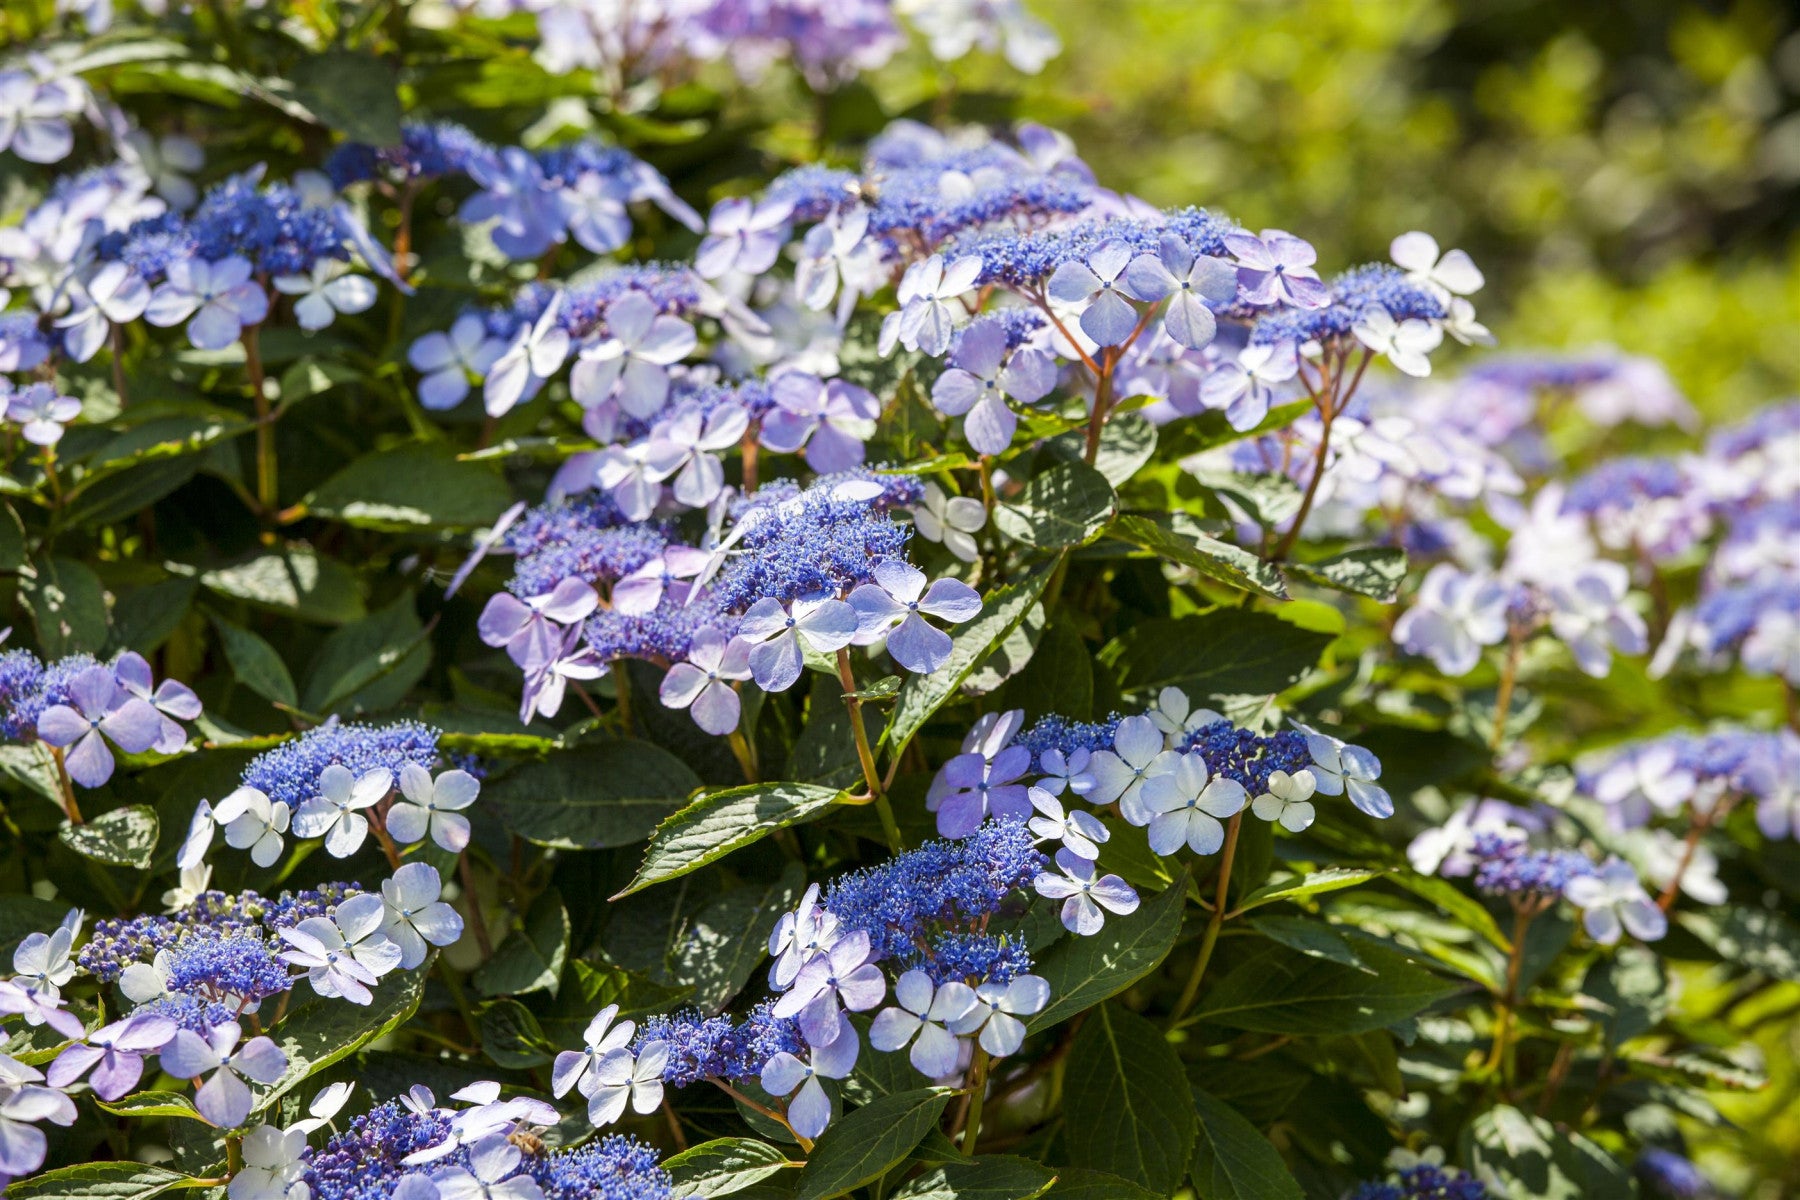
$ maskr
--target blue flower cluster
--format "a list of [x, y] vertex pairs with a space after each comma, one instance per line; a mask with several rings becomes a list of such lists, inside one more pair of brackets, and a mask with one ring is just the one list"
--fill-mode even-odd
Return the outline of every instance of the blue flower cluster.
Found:
[[708, 1015], [692, 1009], [650, 1017], [640, 1023], [635, 1043], [638, 1049], [656, 1041], [668, 1046], [668, 1059], [661, 1078], [668, 1086], [681, 1087], [713, 1078], [734, 1081], [757, 1078], [768, 1061], [779, 1053], [801, 1054], [804, 1043], [794, 1019], [773, 1016], [773, 1002], [765, 1002], [752, 1008], [742, 1021], [735, 1021], [728, 1015]]
[[1278, 770], [1292, 774], [1312, 766], [1313, 761], [1305, 735], [1293, 730], [1281, 730], [1269, 735], [1259, 735], [1221, 719], [1195, 731], [1176, 747], [1183, 752], [1196, 751], [1202, 755], [1213, 775], [1235, 780], [1253, 797], [1268, 791], [1270, 774]]
[[[354, 882], [332, 882], [314, 888], [283, 892], [269, 899], [250, 889], [234, 894], [211, 890], [201, 893], [185, 907], [169, 915], [145, 914], [129, 918], [104, 918], [96, 921], [91, 936], [77, 953], [77, 965], [103, 982], [116, 981], [131, 964], [149, 962], [161, 951], [193, 946], [195, 953], [184, 959], [183, 978], [192, 980], [195, 986], [209, 986], [222, 977], [209, 974], [214, 969], [254, 987], [259, 968], [247, 948], [250, 942], [267, 948], [281, 929], [292, 928], [311, 917], [332, 915], [339, 903], [364, 890]], [[221, 985], [219, 989], [245, 995], [241, 989]]]
[[243, 769], [242, 784], [260, 791], [272, 801], [287, 803], [291, 809], [319, 794], [319, 777], [328, 765], [339, 764], [358, 776], [376, 769], [387, 769], [396, 777], [408, 762], [430, 770], [438, 761], [440, 731], [420, 722], [405, 720], [381, 726], [332, 722], [317, 727], [256, 757]]
[[46, 666], [30, 650], [14, 649], [0, 655], [0, 736], [15, 741], [36, 738], [38, 719], [49, 707], [70, 704], [69, 685], [82, 671], [99, 664], [91, 654], [77, 654], [64, 657]]
[[1045, 714], [1017, 736], [1015, 742], [1029, 750], [1041, 770], [1044, 766], [1044, 754], [1053, 751], [1068, 759], [1080, 751], [1090, 752], [1111, 748], [1121, 716], [1113, 712], [1105, 720], [1094, 722], [1072, 721], [1057, 714]]
[[1482, 833], [1475, 836], [1473, 852], [1478, 862], [1475, 873], [1475, 885], [1483, 894], [1508, 897], [1520, 902], [1560, 898], [1571, 880], [1594, 873], [1593, 861], [1576, 851], [1553, 849], [1535, 849], [1522, 839], [1501, 834]]
[[966, 839], [932, 841], [880, 864], [842, 877], [825, 890], [820, 904], [847, 930], [866, 932], [876, 956], [906, 969], [920, 969], [940, 984], [953, 980], [1006, 983], [1030, 970], [1030, 956], [1015, 937], [985, 932], [987, 925], [1005, 912], [1010, 899], [1022, 910], [1026, 890], [1048, 863], [1023, 821], [996, 820], [985, 823]]
[[1470, 1175], [1429, 1164], [1421, 1164], [1400, 1171], [1396, 1182], [1370, 1182], [1359, 1185], [1350, 1195], [1349, 1200], [1489, 1200], [1490, 1193], [1478, 1179]]

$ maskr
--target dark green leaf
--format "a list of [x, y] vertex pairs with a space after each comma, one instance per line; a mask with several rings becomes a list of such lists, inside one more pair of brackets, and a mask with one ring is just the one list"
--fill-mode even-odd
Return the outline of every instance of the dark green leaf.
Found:
[[559, 983], [567, 955], [570, 932], [569, 919], [558, 892], [551, 888], [538, 896], [523, 920], [495, 950], [492, 958], [470, 977], [477, 990], [484, 996], [512, 996], [547, 989], [554, 995]]
[[834, 1121], [816, 1145], [801, 1176], [797, 1200], [826, 1200], [867, 1184], [900, 1163], [937, 1124], [953, 1092], [946, 1088], [926, 1088], [883, 1097]]
[[62, 920], [70, 906], [43, 899], [27, 894], [0, 894], [0, 953], [10, 961], [11, 952], [23, 938], [34, 932], [52, 932]]
[[147, 508], [184, 485], [198, 473], [202, 460], [198, 457], [189, 456], [178, 458], [156, 458], [99, 479], [70, 501], [62, 516], [64, 525], [78, 527], [105, 524], [125, 519]]
[[513, 498], [499, 472], [488, 465], [459, 461], [450, 449], [433, 445], [411, 444], [373, 453], [358, 459], [319, 486], [303, 502], [308, 512], [368, 528], [403, 531], [431, 528], [483, 529], [490, 527]]
[[397, 704], [429, 666], [429, 647], [424, 643], [428, 632], [418, 619], [413, 593], [407, 590], [385, 608], [335, 630], [313, 654], [303, 690], [304, 709], [321, 715], [337, 709], [381, 710]]
[[271, 645], [257, 634], [227, 621], [215, 614], [212, 619], [227, 661], [236, 679], [257, 695], [275, 704], [297, 707], [299, 702], [295, 685], [284, 661]]
[[484, 787], [483, 796], [510, 830], [538, 845], [559, 849], [599, 849], [637, 844], [650, 836], [660, 822], [681, 809], [701, 781], [685, 763], [655, 744], [633, 739], [617, 739], [586, 745], [523, 764]]
[[1235, 1109], [1195, 1087], [1190, 1094], [1198, 1114], [1199, 1133], [1192, 1173], [1196, 1189], [1203, 1200], [1300, 1200], [1304, 1193], [1271, 1143]]
[[59, 833], [60, 841], [84, 857], [113, 866], [147, 869], [150, 865], [158, 837], [159, 825], [155, 810], [146, 805], [138, 805], [107, 812], [84, 824], [63, 826]]
[[1034, 1200], [1048, 1192], [1057, 1176], [1052, 1169], [1025, 1158], [1010, 1156], [984, 1156], [964, 1161], [938, 1163], [910, 1180], [892, 1195], [895, 1200]]
[[955, 693], [974, 668], [1018, 627], [1041, 596], [1053, 572], [1053, 565], [1046, 565], [984, 597], [982, 613], [955, 632], [950, 659], [938, 670], [929, 674], [911, 674], [903, 685], [896, 707], [883, 736], [883, 743], [897, 756], [934, 712]]
[[48, 660], [83, 651], [98, 652], [108, 640], [108, 614], [104, 589], [97, 575], [86, 564], [59, 558], [39, 564], [35, 572], [27, 572], [20, 580], [20, 590], [30, 609], [44, 658]]
[[1368, 972], [1351, 941], [1319, 919], [1294, 916], [1265, 916], [1250, 919], [1249, 926], [1272, 940], [1308, 956], [1325, 959]]
[[693, 988], [691, 1003], [708, 1013], [717, 1011], [742, 989], [767, 952], [768, 939], [781, 915], [793, 908], [805, 886], [805, 872], [798, 863], [791, 863], [782, 878], [773, 883], [733, 888], [711, 899], [686, 921], [685, 935], [671, 955], [670, 974], [676, 983]]
[[320, 623], [340, 624], [360, 618], [365, 611], [355, 576], [348, 568], [320, 556], [306, 546], [294, 546], [268, 552], [235, 565], [201, 573], [200, 584], [212, 591], [262, 607]]
[[1175, 619], [1153, 619], [1137, 623], [1101, 651], [1101, 660], [1114, 668], [1122, 692], [1150, 694], [1170, 685], [1184, 688], [1195, 701], [1214, 696], [1274, 694], [1285, 689], [1314, 667], [1333, 638], [1328, 634], [1302, 629], [1265, 612], [1225, 607]]
[[301, 56], [290, 71], [295, 97], [323, 123], [351, 139], [383, 147], [400, 142], [401, 105], [397, 91], [397, 72], [391, 64], [369, 53], [334, 47], [321, 53]]
[[1164, 1196], [1147, 1190], [1135, 1183], [1110, 1173], [1079, 1168], [1059, 1168], [1057, 1181], [1046, 1195], [1046, 1200], [1167, 1200]]
[[1393, 603], [1406, 574], [1407, 562], [1404, 551], [1394, 547], [1367, 547], [1350, 550], [1330, 558], [1307, 563], [1292, 563], [1287, 567], [1290, 573], [1326, 587], [1368, 597], [1383, 603]]
[[830, 808], [841, 794], [835, 789], [800, 783], [786, 782], [750, 785], [707, 793], [657, 826], [636, 876], [619, 896], [627, 895], [659, 882], [681, 876], [756, 841], [778, 829], [812, 819]]
[[130, 649], [148, 656], [163, 645], [174, 633], [189, 612], [197, 584], [193, 579], [176, 577], [132, 588], [116, 598], [109, 649]]
[[993, 524], [1003, 535], [1030, 546], [1055, 549], [1083, 544], [1096, 536], [1113, 514], [1117, 500], [1106, 478], [1086, 463], [1064, 463], [1030, 479], [1016, 498], [999, 502], [993, 512]]
[[161, 1091], [143, 1091], [112, 1102], [96, 1100], [97, 1106], [114, 1115], [133, 1118], [174, 1117], [205, 1121], [189, 1098], [183, 1093]]
[[28, 549], [25, 531], [19, 517], [10, 504], [0, 504], [0, 572], [15, 572], [21, 570], [28, 562]]
[[1136, 912], [1124, 917], [1109, 916], [1102, 931], [1092, 936], [1061, 939], [1043, 958], [1034, 971], [1050, 983], [1051, 1004], [1027, 1023], [1032, 1030], [1042, 1030], [1117, 994], [1154, 970], [1168, 954], [1179, 936], [1186, 895], [1181, 887], [1170, 887], [1144, 901]]
[[548, 1041], [536, 1017], [519, 1002], [509, 997], [503, 997], [478, 1005], [475, 1011], [481, 1048], [497, 1066], [508, 1069], [529, 1069], [549, 1063], [557, 1049]]
[[1205, 462], [1190, 470], [1189, 474], [1202, 485], [1235, 502], [1258, 524], [1272, 528], [1285, 522], [1297, 514], [1304, 495], [1299, 485], [1286, 475], [1275, 473], [1243, 473]]
[[[1158, 443], [1158, 431], [1152, 423], [1135, 413], [1116, 413], [1109, 416], [1103, 429], [1094, 467], [1114, 488], [1121, 487], [1145, 465], [1154, 454]], [[1057, 436], [1043, 445], [1047, 452], [1068, 462], [1084, 462], [1086, 431], [1078, 430]]]
[[664, 1161], [663, 1165], [675, 1182], [671, 1195], [676, 1199], [710, 1200], [743, 1191], [747, 1187], [793, 1166], [784, 1150], [753, 1139], [731, 1137], [717, 1139], [694, 1146]]
[[1357, 942], [1358, 956], [1376, 974], [1351, 966], [1298, 953], [1283, 946], [1272, 947], [1236, 967], [1212, 988], [1190, 1020], [1261, 1032], [1307, 1035], [1350, 1034], [1390, 1026], [1457, 992], [1459, 988], [1418, 967], [1400, 953], [1373, 942]]
[[1180, 1062], [1164, 1036], [1153, 1024], [1121, 1007], [1105, 1003], [1094, 1008], [1081, 1027], [1067, 1058], [1064, 1092], [1081, 1107], [1079, 1119], [1065, 1122], [1061, 1142], [1072, 1165], [1114, 1173], [1164, 1195], [1172, 1193], [1185, 1175], [1195, 1141], [1195, 1105]]
[[1160, 444], [1166, 458], [1173, 461], [1284, 427], [1314, 408], [1312, 399], [1300, 399], [1270, 409], [1261, 423], [1249, 430], [1236, 430], [1231, 427], [1223, 410], [1210, 410], [1173, 422], [1162, 430]]

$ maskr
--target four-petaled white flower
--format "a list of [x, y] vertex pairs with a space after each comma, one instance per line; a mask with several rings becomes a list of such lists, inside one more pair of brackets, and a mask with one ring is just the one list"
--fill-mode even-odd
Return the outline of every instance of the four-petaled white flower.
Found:
[[484, 386], [484, 402], [488, 416], [502, 416], [523, 400], [528, 398], [561, 367], [568, 355], [571, 340], [569, 332], [558, 323], [563, 296], [559, 291], [551, 300], [535, 322], [519, 329], [511, 342], [494, 360], [487, 371]]
[[926, 973], [915, 969], [902, 974], [893, 988], [897, 1006], [885, 1008], [875, 1017], [869, 1032], [870, 1045], [878, 1051], [895, 1052], [911, 1043], [909, 1058], [913, 1066], [929, 1078], [936, 1079], [951, 1075], [959, 1065], [960, 1039], [949, 1031], [948, 1025], [966, 1016], [977, 1002], [974, 989], [955, 979], [935, 987]]
[[1613, 857], [1590, 874], [1575, 876], [1564, 887], [1565, 896], [1583, 912], [1583, 924], [1589, 935], [1600, 945], [1615, 945], [1625, 931], [1641, 941], [1658, 941], [1667, 934], [1668, 924], [1666, 916], [1644, 889], [1635, 870], [1627, 863]]
[[[965, 308], [951, 304], [972, 289], [983, 268], [982, 259], [973, 255], [959, 257], [946, 265], [941, 255], [935, 254], [908, 267], [898, 286], [896, 296], [902, 308], [889, 319], [900, 343], [907, 348], [936, 357], [942, 356], [949, 347], [954, 328], [968, 316]], [[884, 324], [884, 337], [889, 331]]]
[[1316, 793], [1329, 796], [1347, 794], [1355, 806], [1369, 816], [1384, 819], [1393, 815], [1394, 807], [1389, 793], [1376, 782], [1381, 774], [1381, 764], [1374, 754], [1360, 746], [1352, 745], [1296, 722], [1296, 727], [1305, 735], [1312, 765]]
[[1001, 1057], [1015, 1053], [1023, 1041], [1026, 1029], [1022, 1019], [1040, 1012], [1049, 1003], [1050, 989], [1047, 980], [1033, 975], [1019, 975], [1005, 986], [993, 981], [976, 988], [976, 1002], [970, 1011], [950, 1024], [950, 1031], [960, 1036], [979, 1032], [978, 1044], [992, 1056]]
[[1107, 841], [1111, 834], [1098, 819], [1085, 810], [1065, 810], [1057, 796], [1042, 786], [1035, 785], [1028, 788], [1028, 796], [1037, 814], [1029, 819], [1028, 827], [1039, 840], [1057, 842], [1084, 859], [1095, 860], [1099, 857], [1098, 845]]
[[375, 284], [367, 277], [347, 272], [341, 263], [331, 259], [319, 259], [307, 275], [276, 276], [271, 282], [278, 292], [297, 298], [294, 303], [295, 318], [302, 329], [314, 331], [329, 327], [339, 314], [352, 315], [367, 311], [375, 302], [377, 295]]
[[972, 563], [979, 559], [979, 550], [974, 537], [987, 523], [987, 510], [979, 500], [962, 496], [949, 497], [934, 480], [925, 484], [923, 502], [912, 510], [912, 520], [918, 535], [928, 541], [939, 542], [957, 558]]
[[1245, 788], [1237, 781], [1222, 777], [1212, 777], [1203, 755], [1196, 751], [1179, 755], [1172, 769], [1145, 782], [1142, 803], [1153, 815], [1149, 823], [1148, 839], [1152, 850], [1161, 855], [1172, 855], [1185, 843], [1197, 854], [1212, 854], [1223, 846], [1224, 828], [1221, 821], [1242, 811], [1249, 799]]
[[1122, 720], [1115, 731], [1113, 749], [1093, 752], [1088, 769], [1096, 781], [1084, 799], [1097, 806], [1118, 802], [1121, 814], [1128, 823], [1138, 826], [1148, 825], [1155, 812], [1144, 805], [1142, 793], [1146, 781], [1172, 771], [1182, 756], [1164, 748], [1164, 738], [1150, 718], [1138, 714]]
[[428, 834], [438, 846], [453, 853], [461, 852], [470, 840], [470, 821], [460, 811], [473, 804], [479, 795], [480, 783], [474, 776], [460, 769], [446, 770], [433, 778], [428, 771], [414, 763], [406, 763], [401, 770], [399, 783], [402, 798], [393, 803], [386, 817], [386, 830], [399, 844], [410, 845], [424, 839]]
[[847, 1015], [840, 1014], [838, 1034], [828, 1042], [813, 1045], [805, 1060], [787, 1051], [778, 1052], [765, 1063], [760, 1074], [760, 1085], [772, 1096], [791, 1097], [785, 1115], [791, 1127], [800, 1137], [815, 1139], [823, 1133], [830, 1120], [831, 1102], [819, 1080], [846, 1078], [854, 1067], [860, 1048], [860, 1040]]
[[387, 903], [380, 893], [362, 893], [341, 902], [331, 917], [309, 917], [292, 928], [279, 929], [279, 936], [292, 948], [279, 953], [282, 960], [306, 970], [315, 992], [329, 998], [343, 997], [353, 1003], [366, 1005], [372, 1002], [371, 987], [402, 962], [402, 948], [381, 933]]
[[1310, 800], [1318, 785], [1312, 771], [1301, 769], [1291, 774], [1281, 770], [1272, 771], [1269, 776], [1266, 791], [1255, 798], [1251, 805], [1252, 812], [1260, 819], [1279, 824], [1288, 831], [1298, 833], [1309, 827], [1315, 819], [1315, 809]]
[[241, 1148], [242, 1166], [230, 1180], [227, 1189], [230, 1200], [284, 1200], [290, 1188], [305, 1172], [304, 1154], [307, 1148], [307, 1132], [296, 1126], [285, 1131], [264, 1123], [244, 1137]]
[[1387, 309], [1378, 305], [1367, 310], [1353, 327], [1353, 333], [1364, 346], [1375, 353], [1385, 356], [1395, 368], [1411, 376], [1424, 378], [1430, 374], [1429, 354], [1441, 344], [1444, 330], [1439, 324], [1413, 317], [1398, 322]]
[[410, 970], [417, 967], [425, 960], [428, 945], [446, 947], [457, 941], [463, 930], [463, 919], [441, 896], [442, 882], [436, 868], [427, 862], [417, 861], [403, 864], [390, 879], [383, 881], [381, 891], [384, 907], [378, 931], [401, 949], [400, 968]]
[[1461, 676], [1472, 670], [1479, 661], [1482, 647], [1501, 643], [1507, 636], [1507, 611], [1512, 591], [1496, 577], [1481, 573], [1465, 573], [1449, 563], [1438, 563], [1427, 573], [1412, 607], [1400, 616], [1392, 629], [1395, 642], [1411, 653], [1431, 658], [1440, 671], [1449, 676]]
[[584, 1077], [581, 1090], [588, 1099], [588, 1118], [597, 1129], [612, 1124], [622, 1116], [628, 1103], [633, 1111], [641, 1115], [653, 1112], [662, 1102], [664, 1090], [662, 1075], [669, 1057], [669, 1045], [662, 1040], [651, 1040], [635, 1054], [623, 1047], [607, 1052]]
[[522, 1151], [502, 1134], [493, 1134], [474, 1142], [468, 1149], [469, 1168], [451, 1167], [434, 1172], [430, 1178], [437, 1188], [439, 1200], [542, 1200], [541, 1188], [531, 1176], [521, 1173]]
[[488, 336], [486, 325], [479, 314], [469, 313], [458, 318], [447, 332], [436, 331], [425, 334], [413, 343], [408, 352], [409, 363], [423, 375], [418, 390], [419, 403], [428, 410], [447, 410], [461, 403], [470, 390], [470, 377], [483, 377], [508, 346], [499, 339]]
[[847, 603], [833, 598], [801, 599], [786, 607], [773, 597], [766, 597], [753, 604], [740, 620], [738, 636], [751, 646], [747, 660], [758, 687], [769, 692], [784, 691], [797, 681], [805, 663], [801, 641], [817, 652], [830, 653], [850, 644], [859, 629], [858, 612]]
[[281, 854], [284, 834], [290, 827], [290, 809], [285, 801], [271, 801], [267, 795], [254, 787], [242, 786], [228, 795], [215, 806], [214, 818], [224, 829], [227, 844], [236, 849], [247, 849], [256, 866], [271, 866]]
[[582, 407], [593, 408], [616, 396], [621, 410], [634, 417], [647, 418], [660, 411], [667, 399], [671, 382], [666, 368], [686, 357], [698, 343], [693, 327], [679, 318], [659, 313], [656, 302], [643, 292], [630, 291], [608, 306], [605, 316], [608, 337], [582, 350], [570, 378], [570, 394]]
[[369, 831], [369, 819], [360, 811], [372, 807], [386, 797], [393, 787], [393, 774], [385, 768], [376, 768], [358, 776], [342, 765], [334, 762], [321, 771], [318, 785], [320, 794], [302, 802], [292, 817], [292, 830], [296, 836], [304, 838], [323, 837], [327, 852], [334, 857], [348, 857], [360, 848]]
[[1083, 306], [1079, 319], [1081, 330], [1100, 347], [1115, 346], [1125, 343], [1132, 335], [1141, 317], [1126, 297], [1138, 298], [1125, 275], [1133, 259], [1131, 248], [1123, 241], [1109, 240], [1092, 250], [1085, 262], [1073, 260], [1062, 263], [1050, 277], [1047, 287], [1049, 298], [1062, 304]]
[[615, 1051], [627, 1047], [636, 1031], [636, 1023], [630, 1020], [614, 1022], [619, 1006], [615, 1003], [604, 1007], [592, 1018], [584, 1033], [584, 1048], [579, 1051], [565, 1051], [558, 1053], [553, 1063], [552, 1076], [553, 1095], [559, 1098], [578, 1086], [584, 1086], [588, 1076], [593, 1073], [605, 1057]]
[[1042, 871], [1034, 878], [1033, 885], [1038, 894], [1047, 898], [1063, 900], [1061, 919], [1066, 929], [1080, 936], [1091, 936], [1104, 927], [1105, 910], [1120, 915], [1128, 915], [1139, 907], [1139, 895], [1119, 875], [1112, 874], [1096, 877], [1096, 863], [1066, 846], [1055, 854], [1055, 862], [1061, 873]]
[[1414, 231], [1399, 235], [1390, 243], [1390, 256], [1393, 262], [1407, 272], [1408, 280], [1425, 288], [1448, 306], [1454, 296], [1465, 296], [1480, 290], [1485, 282], [1483, 275], [1467, 253], [1460, 249], [1452, 249], [1441, 254], [1438, 242], [1429, 233]]
[[1235, 299], [1238, 285], [1236, 268], [1222, 259], [1196, 254], [1182, 238], [1167, 233], [1161, 240], [1158, 255], [1140, 254], [1131, 261], [1126, 272], [1126, 284], [1139, 299], [1153, 302], [1169, 297], [1163, 317], [1163, 328], [1178, 345], [1194, 350], [1202, 349], [1214, 339], [1217, 321], [1211, 306], [1225, 306]]

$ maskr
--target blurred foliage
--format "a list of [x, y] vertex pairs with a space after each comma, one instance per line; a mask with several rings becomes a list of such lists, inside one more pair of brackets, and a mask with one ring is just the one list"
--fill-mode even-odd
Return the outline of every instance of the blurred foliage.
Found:
[[[1294, 228], [1357, 259], [1383, 258], [1392, 235], [1416, 227], [1469, 250], [1490, 276], [1480, 307], [1507, 349], [1611, 344], [1661, 357], [1709, 416], [1738, 412], [1800, 386], [1800, 249], [1792, 244], [1800, 218], [1800, 10], [1768, 0], [1706, 5], [1660, 0], [1560, 3], [1555, 0], [1240, 0], [1231, 4], [1144, 0], [1033, 0], [1064, 37], [1065, 52], [1025, 87], [1025, 111], [1070, 132], [1100, 177], [1158, 204], [1223, 201], [1241, 222]], [[1002, 87], [1000, 67], [972, 63], [959, 81], [965, 88]]]

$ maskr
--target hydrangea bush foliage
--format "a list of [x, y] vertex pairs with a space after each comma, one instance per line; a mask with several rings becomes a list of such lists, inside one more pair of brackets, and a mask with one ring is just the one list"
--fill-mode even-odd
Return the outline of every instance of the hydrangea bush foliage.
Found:
[[1728, 1016], [1800, 982], [1793, 843], [1799, 833], [1800, 411], [1789, 404], [1705, 432], [1653, 362], [1486, 351], [1477, 264], [1423, 232], [1396, 230], [1389, 262], [1346, 264], [1299, 232], [1237, 225], [1224, 195], [1163, 211], [1108, 188], [1056, 130], [986, 112], [884, 113], [858, 77], [900, 55], [994, 54], [1032, 71], [1057, 47], [1013, 0], [115, 6], [20, 5], [0, 83], [0, 369], [5, 402], [0, 560], [17, 618], [0, 661], [4, 856], [0, 1172], [13, 1196], [133, 1198], [204, 1188], [237, 1200], [654, 1200], [665, 1198], [1619, 1197], [1705, 1194], [1683, 1140], [1759, 1076]]

